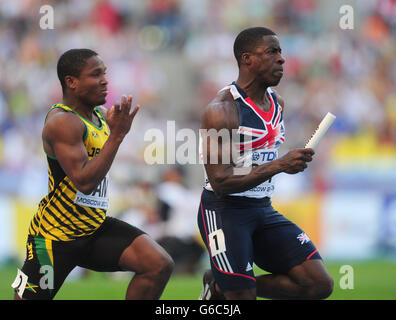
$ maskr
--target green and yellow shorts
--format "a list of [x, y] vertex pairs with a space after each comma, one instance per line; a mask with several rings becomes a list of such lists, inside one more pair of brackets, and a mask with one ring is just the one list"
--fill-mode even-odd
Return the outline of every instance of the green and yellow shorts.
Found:
[[27, 240], [26, 251], [26, 258], [22, 269], [18, 271], [17, 276], [12, 286], [19, 296], [25, 299], [52, 299], [59, 290], [69, 273], [77, 266], [97, 271], [109, 272], [116, 271], [123, 271], [119, 265], [119, 260], [124, 250], [132, 243], [134, 239], [145, 233], [137, 228], [120, 220], [110, 217], [106, 217], [105, 221], [92, 235], [86, 236], [70, 241], [54, 241], [38, 236], [29, 235]]

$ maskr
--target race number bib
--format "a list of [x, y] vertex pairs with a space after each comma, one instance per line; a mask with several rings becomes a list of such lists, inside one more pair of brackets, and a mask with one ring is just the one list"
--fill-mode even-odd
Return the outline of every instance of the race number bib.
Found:
[[[252, 167], [257, 166], [266, 163], [270, 162], [278, 158], [278, 151], [269, 149], [267, 150], [263, 150], [253, 151], [252, 156]], [[271, 196], [274, 190], [274, 185], [271, 178], [261, 184], [249, 190], [252, 193], [260, 194], [262, 196]]]
[[109, 179], [107, 174], [106, 176], [101, 182], [94, 190], [91, 194], [85, 194], [77, 190], [76, 197], [74, 203], [79, 205], [93, 208], [97, 208], [107, 210], [109, 207], [109, 200], [107, 195], [108, 183]]
[[[278, 158], [278, 149], [259, 149], [247, 153], [240, 159], [239, 164], [242, 168], [253, 168], [262, 164], [270, 162]], [[232, 194], [230, 195], [239, 196], [244, 196], [256, 198], [271, 197], [275, 189], [274, 184], [272, 178], [249, 190], [243, 192]]]

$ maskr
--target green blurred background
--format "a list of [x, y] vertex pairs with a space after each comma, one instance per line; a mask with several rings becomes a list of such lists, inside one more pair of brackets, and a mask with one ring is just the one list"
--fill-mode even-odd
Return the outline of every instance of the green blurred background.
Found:
[[[237, 68], [232, 51], [233, 41], [240, 30], [252, 26], [266, 26], [278, 33], [285, 60], [285, 75], [277, 89], [285, 101], [286, 142], [281, 149], [281, 154], [293, 148], [303, 146], [327, 111], [336, 114], [337, 120], [318, 146], [315, 157], [308, 170], [298, 175], [277, 177], [274, 207], [302, 227], [318, 247], [335, 281], [335, 290], [330, 299], [396, 299], [396, 1], [390, 0], [328, 1], [320, 0], [199, 0], [121, 0], [77, 1], [2, 0], [0, 6], [0, 299], [10, 299], [12, 294], [10, 286], [23, 262], [28, 224], [47, 188], [47, 168], [41, 141], [41, 131], [48, 106], [61, 100], [61, 91], [56, 72], [56, 62], [61, 53], [71, 48], [89, 47], [100, 54], [108, 68], [109, 92], [106, 108], [124, 93], [133, 93], [136, 102], [143, 106], [120, 150], [110, 173], [110, 214], [141, 228], [163, 244], [176, 260], [177, 267], [163, 295], [163, 299], [197, 299], [201, 288], [201, 275], [209, 263], [197, 233], [196, 216], [203, 179], [203, 168], [200, 164], [174, 165], [149, 165], [144, 161], [145, 133], [154, 128], [166, 133], [168, 121], [175, 121], [176, 130], [187, 128], [198, 131], [202, 109], [222, 87], [236, 79]], [[76, 269], [70, 276], [56, 299], [123, 299], [130, 274], [102, 274]], [[39, 12], [43, 5], [50, 5], [54, 14], [54, 29], [42, 29], [39, 24], [45, 12]], [[353, 289], [342, 289], [340, 267], [350, 265], [353, 271]], [[345, 18], [345, 12], [352, 12], [347, 29], [340, 21]], [[166, 155], [168, 146], [164, 144], [161, 152]]]

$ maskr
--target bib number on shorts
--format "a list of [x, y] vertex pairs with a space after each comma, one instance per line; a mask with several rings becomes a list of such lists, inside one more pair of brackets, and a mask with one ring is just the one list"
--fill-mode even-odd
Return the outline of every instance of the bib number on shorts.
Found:
[[223, 229], [218, 229], [209, 234], [208, 239], [209, 237], [209, 244], [212, 256], [214, 256], [218, 254], [226, 251], [225, 240], [224, 234], [222, 230]]

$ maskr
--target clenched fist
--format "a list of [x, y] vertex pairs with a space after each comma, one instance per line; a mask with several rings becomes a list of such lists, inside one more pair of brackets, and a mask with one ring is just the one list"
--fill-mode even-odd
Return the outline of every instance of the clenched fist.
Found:
[[311, 162], [314, 154], [314, 150], [310, 148], [303, 149], [295, 149], [290, 151], [285, 155], [279, 159], [281, 166], [283, 172], [290, 174], [295, 174], [304, 171], [307, 167], [307, 162]]

